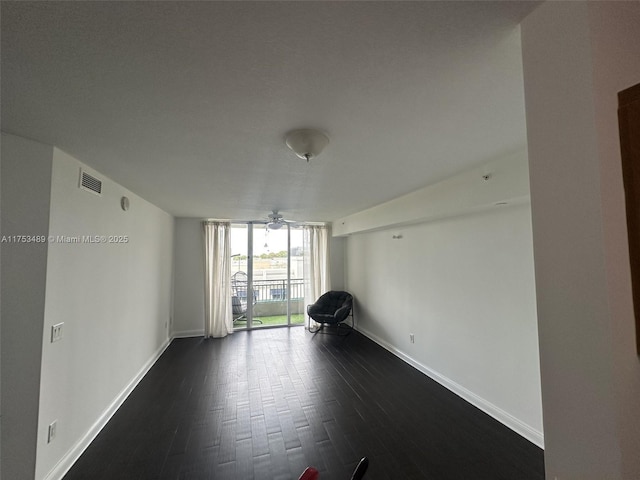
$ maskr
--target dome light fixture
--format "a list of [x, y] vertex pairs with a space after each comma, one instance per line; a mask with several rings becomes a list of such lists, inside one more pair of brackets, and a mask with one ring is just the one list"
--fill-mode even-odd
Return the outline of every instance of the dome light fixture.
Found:
[[327, 135], [321, 131], [314, 129], [298, 129], [288, 133], [285, 138], [286, 145], [300, 158], [309, 161], [310, 159], [315, 158], [320, 155], [323, 150], [329, 143], [329, 139]]

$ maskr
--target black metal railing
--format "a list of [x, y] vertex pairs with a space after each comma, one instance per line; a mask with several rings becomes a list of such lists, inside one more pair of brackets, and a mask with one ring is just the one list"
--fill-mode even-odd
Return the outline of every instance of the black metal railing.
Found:
[[[287, 279], [278, 279], [276, 280], [254, 280], [253, 284], [254, 302], [280, 302], [287, 299]], [[291, 300], [299, 300], [304, 298], [304, 279], [291, 279], [290, 284], [290, 296]], [[246, 282], [242, 282], [236, 289], [236, 295], [242, 298], [246, 298]]]
[[[261, 302], [282, 301], [287, 299], [287, 282], [286, 278], [281, 280], [254, 280], [253, 287], [256, 302]], [[290, 299], [300, 299], [304, 298], [304, 279], [291, 279], [290, 284]]]

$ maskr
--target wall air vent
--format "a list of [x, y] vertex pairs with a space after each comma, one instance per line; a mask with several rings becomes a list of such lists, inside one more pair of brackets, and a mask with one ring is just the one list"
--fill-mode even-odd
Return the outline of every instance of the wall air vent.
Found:
[[81, 169], [80, 172], [80, 178], [79, 187], [84, 190], [88, 191], [97, 195], [101, 195], [102, 191], [102, 181], [91, 175]]

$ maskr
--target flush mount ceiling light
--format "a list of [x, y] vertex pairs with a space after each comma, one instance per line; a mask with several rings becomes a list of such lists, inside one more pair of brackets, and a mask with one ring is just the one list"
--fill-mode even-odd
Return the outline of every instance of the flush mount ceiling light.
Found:
[[318, 156], [329, 143], [329, 139], [326, 134], [318, 130], [312, 129], [298, 129], [288, 133], [285, 138], [286, 144], [299, 158], [309, 160]]

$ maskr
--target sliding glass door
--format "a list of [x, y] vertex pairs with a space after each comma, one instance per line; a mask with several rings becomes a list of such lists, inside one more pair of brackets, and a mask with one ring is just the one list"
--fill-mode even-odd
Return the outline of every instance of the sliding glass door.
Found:
[[303, 234], [302, 228], [285, 225], [278, 229], [270, 229], [265, 224], [255, 223], [233, 224], [231, 233], [232, 255], [231, 284], [234, 315], [234, 328], [255, 328], [304, 324]]

